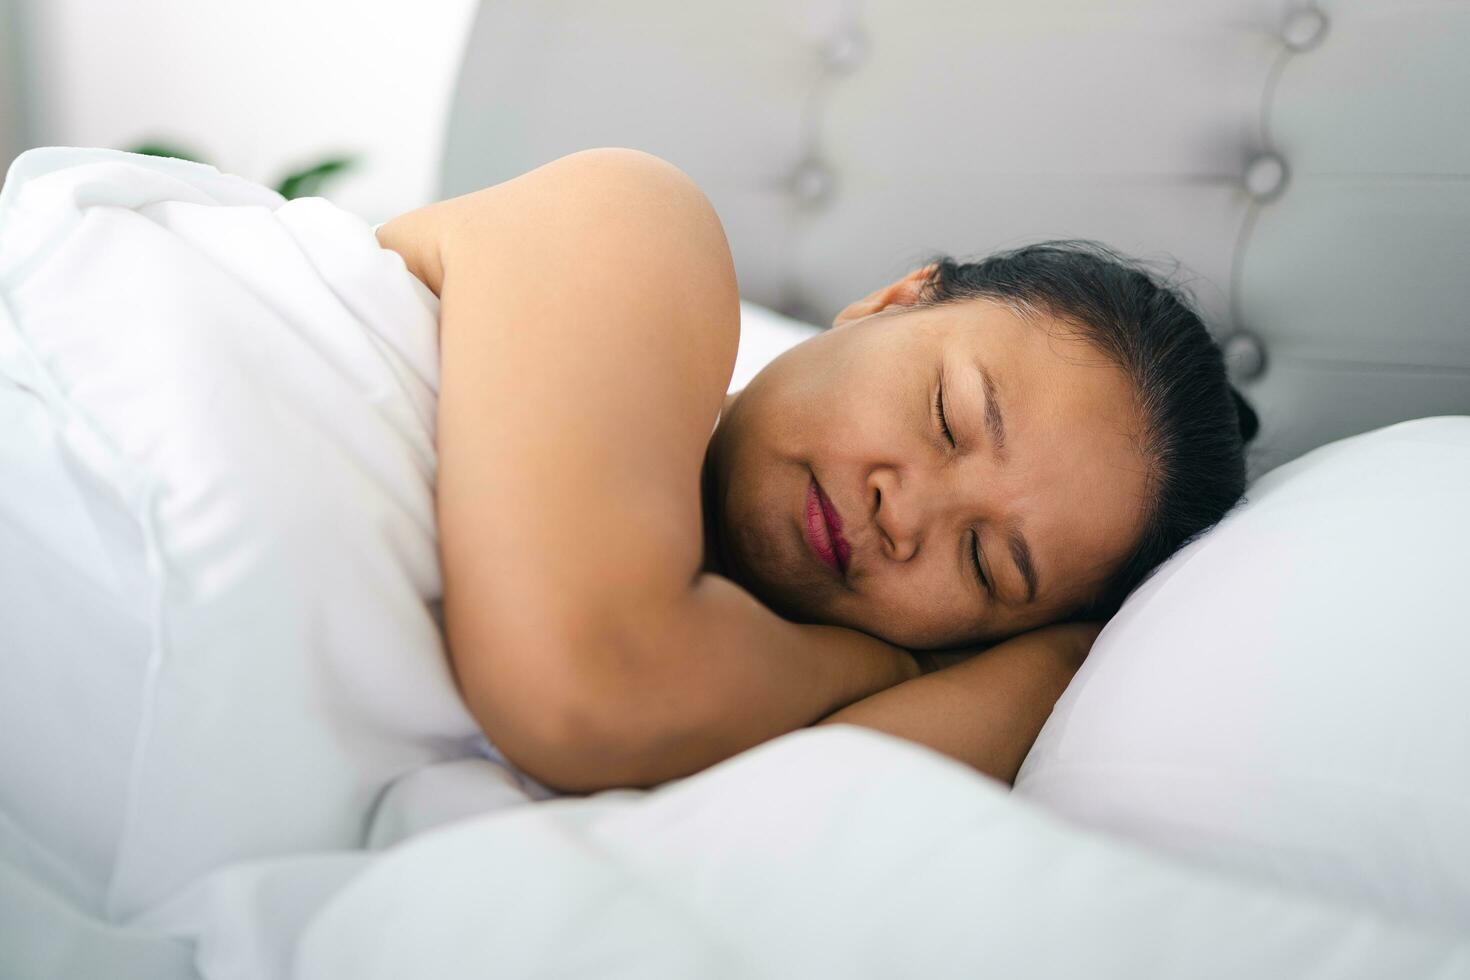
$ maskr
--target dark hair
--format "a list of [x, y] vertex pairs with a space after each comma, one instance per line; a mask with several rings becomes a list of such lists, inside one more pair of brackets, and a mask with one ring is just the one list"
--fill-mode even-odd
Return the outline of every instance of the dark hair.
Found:
[[1107, 246], [1088, 241], [1048, 241], [993, 255], [981, 261], [961, 263], [942, 256], [920, 288], [918, 305], [929, 306], [986, 297], [1046, 312], [1079, 328], [1082, 336], [1121, 367], [1135, 385], [1144, 422], [1140, 447], [1149, 465], [1149, 497], [1140, 539], [1090, 602], [1072, 615], [1078, 619], [1106, 619], [1151, 571], [1190, 540], [1215, 524], [1240, 500], [1246, 485], [1244, 446], [1259, 429], [1256, 414], [1228, 382], [1222, 352], [1182, 292]]

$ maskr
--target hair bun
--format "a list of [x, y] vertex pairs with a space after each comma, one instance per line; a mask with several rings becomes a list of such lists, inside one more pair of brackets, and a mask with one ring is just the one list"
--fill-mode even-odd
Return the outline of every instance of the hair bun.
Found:
[[1259, 430], [1259, 420], [1255, 411], [1232, 384], [1229, 388], [1236, 410], [1242, 443], [1249, 443], [1256, 435]]

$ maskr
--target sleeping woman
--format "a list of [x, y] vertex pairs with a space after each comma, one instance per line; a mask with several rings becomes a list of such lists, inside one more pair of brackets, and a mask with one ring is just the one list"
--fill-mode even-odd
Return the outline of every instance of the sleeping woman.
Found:
[[1220, 351], [1182, 297], [1107, 249], [1077, 242], [1040, 244], [968, 264], [942, 258], [850, 304], [823, 333], [779, 356], [742, 390], [727, 395], [739, 337], [739, 294], [729, 249], [717, 214], [696, 185], [673, 165], [635, 150], [597, 149], [566, 156], [512, 180], [405, 214], [381, 226], [377, 236], [441, 299], [437, 498], [447, 641], [458, 687], [490, 741], [527, 775], [563, 792], [650, 785], [692, 773], [771, 738], [812, 724], [853, 723], [914, 740], [1009, 782], [1105, 620], [1151, 569], [1230, 510], [1245, 488], [1244, 446], [1255, 417], [1228, 385]]

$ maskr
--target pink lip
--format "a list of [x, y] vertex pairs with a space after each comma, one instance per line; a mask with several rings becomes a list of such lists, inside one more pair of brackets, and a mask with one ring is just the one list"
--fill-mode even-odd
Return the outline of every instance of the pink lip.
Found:
[[808, 543], [820, 559], [840, 575], [844, 574], [850, 555], [850, 547], [841, 534], [842, 522], [837, 510], [813, 477], [808, 489], [805, 514], [805, 526]]

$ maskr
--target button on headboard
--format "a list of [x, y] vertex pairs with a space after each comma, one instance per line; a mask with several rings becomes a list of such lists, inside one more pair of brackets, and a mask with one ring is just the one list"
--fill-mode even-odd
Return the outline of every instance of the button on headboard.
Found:
[[601, 144], [634, 146], [667, 157], [704, 186], [725, 221], [744, 297], [822, 324], [848, 303], [942, 252], [968, 257], [1047, 238], [1093, 238], [1155, 263], [1190, 289], [1263, 421], [1253, 468], [1257, 474], [1331, 439], [1415, 416], [1470, 413], [1470, 57], [1470, 1], [1408, 3], [1392, 0], [1206, 0], [891, 2], [756, 0], [725, 6], [647, 0], [542, 0], [482, 5], [469, 40], [446, 134], [442, 190], [445, 197], [509, 178], [565, 153]]

